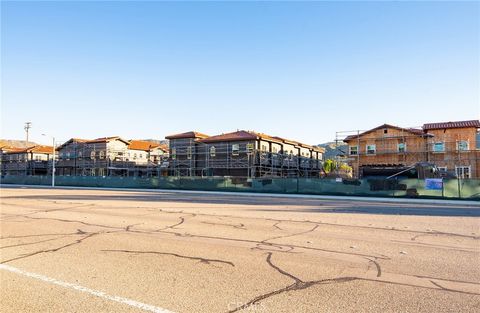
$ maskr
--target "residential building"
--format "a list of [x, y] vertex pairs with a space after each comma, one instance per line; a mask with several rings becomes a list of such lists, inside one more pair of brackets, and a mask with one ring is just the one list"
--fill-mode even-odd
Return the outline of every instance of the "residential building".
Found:
[[159, 175], [161, 163], [168, 157], [168, 151], [164, 146], [147, 141], [135, 140], [125, 140], [120, 137], [117, 136], [113, 137], [104, 137], [91, 140], [86, 139], [72, 138], [57, 148], [59, 156], [56, 173], [60, 175], [75, 176], [73, 175], [90, 176], [136, 176]]
[[2, 175], [47, 175], [50, 170], [49, 163], [51, 163], [53, 154], [53, 147], [51, 146], [36, 145], [28, 148], [10, 148], [2, 147], [2, 163], [1, 161]]
[[367, 131], [347, 136], [344, 140], [348, 145], [348, 156], [349, 164], [353, 169], [353, 173], [355, 177], [378, 176], [390, 176], [404, 171], [405, 175], [409, 174], [408, 169], [419, 163], [433, 164], [446, 175], [449, 171], [463, 178], [480, 177], [478, 134], [480, 124], [478, 120], [453, 122], [424, 124], [421, 128], [404, 128], [387, 124], [382, 125]]
[[149, 141], [141, 140], [130, 140], [129, 142], [127, 154], [127, 162], [132, 160], [138, 165], [160, 165], [168, 156], [168, 149], [164, 145], [153, 143]]
[[478, 138], [479, 138], [480, 120], [470, 120], [468, 121], [449, 122], [437, 123], [428, 123], [423, 125], [423, 130], [432, 135], [428, 140], [428, 149], [427, 162], [434, 163], [437, 167], [443, 171], [455, 173], [459, 178], [480, 178], [480, 150]]
[[85, 139], [76, 138], [72, 138], [56, 148], [58, 155], [58, 160], [56, 164], [56, 175], [74, 176], [79, 175], [85, 175], [81, 166], [84, 162], [84, 158], [88, 158], [90, 156], [86, 154], [85, 147], [85, 143], [89, 140]]
[[224, 176], [247, 177], [320, 177], [324, 149], [289, 140], [250, 131], [239, 130], [235, 132], [211, 136], [196, 132], [189, 132], [165, 137], [170, 140], [170, 175], [179, 176]]
[[210, 137], [208, 135], [193, 131], [181, 133], [164, 137], [169, 140], [169, 175], [178, 176], [201, 176], [202, 172], [205, 167], [204, 161], [200, 157], [206, 153], [205, 147], [199, 140]]
[[91, 140], [73, 138], [57, 148], [59, 159], [57, 165], [57, 175], [88, 175], [97, 176], [122, 175], [125, 171], [125, 166], [124, 162], [126, 161], [129, 142], [117, 136], [112, 137], [104, 137]]

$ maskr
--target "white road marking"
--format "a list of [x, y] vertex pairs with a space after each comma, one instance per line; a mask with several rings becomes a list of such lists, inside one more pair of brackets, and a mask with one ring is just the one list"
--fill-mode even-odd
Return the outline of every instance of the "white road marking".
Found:
[[104, 292], [95, 290], [75, 284], [61, 281], [43, 275], [25, 271], [5, 264], [0, 264], [0, 269], [21, 275], [39, 280], [52, 284], [90, 294], [100, 298], [124, 304], [147, 311], [157, 313], [173, 313], [172, 311], [151, 305], [140, 302], [126, 298], [110, 295]]

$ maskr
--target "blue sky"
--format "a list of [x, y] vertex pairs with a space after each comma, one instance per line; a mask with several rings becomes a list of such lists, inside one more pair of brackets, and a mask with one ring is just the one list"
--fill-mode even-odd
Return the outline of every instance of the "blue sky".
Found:
[[254, 130], [314, 144], [334, 139], [336, 131], [372, 128], [384, 123], [406, 126], [417, 126], [427, 122], [478, 119], [480, 112], [479, 84], [480, 6], [477, 2], [170, 2], [1, 2], [1, 32], [1, 138], [24, 139], [23, 123], [32, 121], [31, 139], [43, 143], [49, 143], [40, 133], [53, 134], [60, 141], [73, 137], [88, 138], [117, 135], [127, 138], [163, 138], [169, 134], [193, 130], [213, 135], [238, 129]]

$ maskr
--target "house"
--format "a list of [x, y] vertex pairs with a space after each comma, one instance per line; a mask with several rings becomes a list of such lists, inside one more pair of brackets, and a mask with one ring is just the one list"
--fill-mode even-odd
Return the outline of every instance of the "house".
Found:
[[163, 145], [142, 140], [130, 140], [129, 142], [127, 154], [127, 161], [132, 160], [138, 165], [160, 165], [164, 159], [168, 156], [168, 149]]
[[199, 140], [209, 137], [208, 135], [193, 131], [181, 133], [164, 137], [169, 140], [169, 175], [180, 176], [196, 176], [201, 175], [202, 170], [204, 167], [204, 161], [200, 160], [198, 157], [206, 153], [204, 145]]
[[52, 159], [53, 153], [53, 147], [51, 146], [36, 145], [26, 148], [22, 148], [2, 147], [2, 163], [1, 161], [2, 169], [2, 175], [47, 175], [52, 167], [48, 166]]
[[112, 137], [104, 137], [91, 140], [73, 138], [57, 148], [58, 154], [57, 175], [82, 175], [103, 176], [114, 175], [126, 168], [124, 163], [120, 168], [117, 165], [126, 161], [129, 142], [117, 136]]
[[478, 140], [480, 125], [480, 120], [469, 120], [467, 121], [428, 123], [423, 125], [423, 130], [432, 135], [428, 140], [428, 150], [427, 161], [435, 164], [440, 170], [454, 173], [461, 178], [480, 178], [480, 149]]
[[480, 124], [478, 120], [472, 121], [465, 121], [442, 123], [433, 123], [425, 124], [420, 128], [404, 128], [387, 124], [382, 125], [361, 133], [349, 135], [344, 140], [348, 145], [348, 163], [353, 169], [353, 173], [355, 177], [378, 176], [390, 176], [403, 171], [408, 175], [408, 169], [419, 163], [431, 163], [437, 166], [442, 171], [453, 171], [461, 178], [480, 177], [479, 168], [479, 150], [476, 143]]
[[72, 138], [56, 148], [58, 155], [58, 159], [56, 163], [56, 175], [65, 175], [67, 176], [84, 175], [81, 164], [82, 166], [84, 163], [84, 158], [88, 158], [85, 149], [85, 143], [89, 140], [85, 139], [76, 138]]
[[224, 176], [247, 177], [316, 177], [320, 175], [321, 165], [324, 149], [285, 139], [251, 131], [238, 130], [234, 132], [212, 136], [196, 132], [189, 132], [165, 137], [170, 140], [170, 174], [176, 176]]
[[[151, 167], [156, 167], [168, 156], [168, 152], [165, 146], [147, 141], [135, 140], [125, 140], [120, 137], [117, 136], [113, 137], [104, 137], [91, 140], [87, 139], [72, 138], [57, 148], [59, 158], [56, 165], [57, 169], [56, 171], [57, 175], [83, 175], [104, 176], [108, 175], [113, 176], [142, 176], [147, 175], [149, 171], [153, 172]], [[158, 169], [154, 173], [158, 174]]]

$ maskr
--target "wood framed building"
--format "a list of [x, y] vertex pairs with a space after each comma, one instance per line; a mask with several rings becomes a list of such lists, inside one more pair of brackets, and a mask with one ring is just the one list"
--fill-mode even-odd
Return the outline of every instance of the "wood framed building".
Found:
[[53, 155], [53, 147], [51, 146], [36, 145], [28, 148], [6, 148], [2, 149], [2, 160], [1, 165], [2, 171], [2, 175], [47, 175], [52, 168], [48, 165], [51, 163]]
[[433, 164], [446, 174], [450, 172], [462, 178], [475, 178], [480, 177], [480, 153], [478, 140], [480, 124], [479, 120], [425, 124], [420, 128], [406, 128], [385, 124], [363, 132], [347, 136], [343, 141], [349, 145], [347, 153], [350, 165], [353, 169], [354, 176], [358, 177], [375, 176], [390, 176], [407, 169], [418, 163], [429, 163]]
[[242, 130], [214, 136], [210, 136], [193, 131], [165, 137], [170, 141], [170, 176], [224, 176], [247, 177], [319, 177], [322, 166], [323, 155], [324, 149], [281, 138], [254, 132]]
[[427, 161], [435, 164], [442, 171], [454, 173], [457, 177], [464, 178], [480, 178], [480, 120], [470, 120], [468, 121], [448, 122], [423, 124], [423, 130], [432, 135], [427, 142]]
[[58, 147], [57, 175], [79, 176], [155, 176], [160, 174], [162, 162], [166, 160], [168, 156], [168, 149], [161, 145], [152, 143], [148, 141], [134, 140], [125, 140], [117, 136], [112, 137], [104, 137], [91, 140], [85, 139], [73, 138]]
[[107, 176], [122, 171], [123, 167], [119, 169], [116, 165], [120, 162], [124, 163], [129, 142], [117, 136], [114, 137], [105, 137], [89, 140], [73, 138], [57, 148], [58, 154], [57, 171], [57, 175], [78, 175]]

